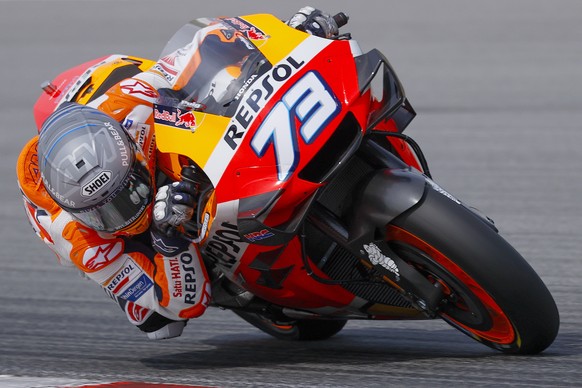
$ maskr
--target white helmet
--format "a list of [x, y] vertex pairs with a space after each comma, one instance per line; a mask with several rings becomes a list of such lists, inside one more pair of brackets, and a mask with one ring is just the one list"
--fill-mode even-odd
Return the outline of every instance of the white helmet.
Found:
[[[43, 182], [50, 196], [63, 208], [84, 224], [96, 230], [111, 233], [128, 231], [137, 224], [143, 225], [145, 216], [149, 220], [150, 206], [153, 196], [152, 181], [143, 152], [121, 126], [111, 117], [96, 109], [74, 103], [67, 103], [54, 112], [44, 123], [39, 136], [38, 151], [40, 169]], [[132, 230], [132, 234], [144, 232], [146, 230]]]

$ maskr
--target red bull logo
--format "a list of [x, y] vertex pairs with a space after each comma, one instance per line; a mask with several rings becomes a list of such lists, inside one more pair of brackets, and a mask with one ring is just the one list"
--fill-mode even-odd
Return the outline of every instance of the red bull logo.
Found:
[[238, 30], [242, 32], [248, 39], [257, 40], [264, 40], [269, 37], [262, 31], [256, 27], [248, 23], [242, 19], [237, 17], [230, 17], [228, 18], [224, 18], [222, 19], [225, 23]]
[[263, 40], [267, 38], [265, 34], [261, 31], [258, 30], [254, 27], [250, 27], [252, 28], [244, 32], [246, 33], [246, 34], [249, 39], [258, 40]]
[[155, 105], [154, 112], [154, 119], [156, 123], [193, 130], [200, 125], [193, 111], [166, 106], [159, 105]]
[[196, 118], [193, 112], [191, 111], [187, 111], [184, 113], [179, 109], [177, 109], [177, 115], [178, 119], [175, 124], [177, 126], [182, 126], [188, 128], [194, 128], [196, 125]]
[[160, 110], [156, 109], [154, 109], [154, 118], [157, 122], [162, 121], [174, 123], [176, 122], [176, 113], [174, 112], [171, 113], [167, 110]]

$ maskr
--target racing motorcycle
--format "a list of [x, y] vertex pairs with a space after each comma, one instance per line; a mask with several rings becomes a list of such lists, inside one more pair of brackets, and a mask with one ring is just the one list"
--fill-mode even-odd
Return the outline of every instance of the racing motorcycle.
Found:
[[[477, 341], [505, 353], [533, 354], [545, 350], [557, 336], [559, 317], [555, 302], [540, 278], [517, 251], [500, 236], [493, 222], [439, 186], [433, 179], [418, 143], [402, 132], [416, 115], [388, 59], [377, 49], [364, 53], [348, 33], [326, 40], [292, 28], [270, 14], [244, 16], [194, 20], [182, 27], [170, 40], [157, 61], [125, 55], [110, 55], [75, 67], [43, 85], [45, 92], [35, 104], [35, 118], [39, 129], [47, 116], [66, 100], [87, 104], [118, 82], [153, 66], [169, 80], [176, 76], [171, 66], [183, 47], [210, 26], [219, 29], [226, 39], [236, 38], [246, 49], [200, 49], [197, 67], [181, 89], [164, 91], [153, 108], [160, 169], [171, 179], [192, 179], [202, 191], [194, 220], [183, 236], [199, 244], [206, 265], [213, 278], [212, 306], [230, 310], [273, 337], [291, 340], [323, 340], [337, 334], [350, 319], [395, 320], [440, 318]], [[333, 18], [340, 27], [348, 18], [340, 13]]]

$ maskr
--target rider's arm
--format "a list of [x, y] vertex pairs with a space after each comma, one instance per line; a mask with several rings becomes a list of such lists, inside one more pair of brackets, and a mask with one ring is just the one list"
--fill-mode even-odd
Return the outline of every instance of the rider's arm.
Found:
[[96, 282], [113, 298], [119, 301], [130, 302], [174, 320], [194, 318], [202, 314], [209, 302], [209, 287], [206, 274], [200, 260], [200, 255], [197, 248], [191, 244], [164, 256], [155, 251], [143, 240], [144, 236], [134, 237], [129, 239], [103, 235], [85, 227], [77, 222], [72, 222], [64, 227], [61, 233], [70, 244], [71, 250], [69, 255], [72, 262], [90, 278]]

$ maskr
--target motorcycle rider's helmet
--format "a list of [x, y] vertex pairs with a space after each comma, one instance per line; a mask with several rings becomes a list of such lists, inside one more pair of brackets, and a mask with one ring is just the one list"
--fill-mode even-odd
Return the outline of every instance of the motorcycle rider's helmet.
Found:
[[147, 167], [147, 161], [142, 151], [120, 124], [111, 117], [96, 109], [75, 103], [66, 103], [49, 116], [41, 128], [38, 144], [38, 158], [42, 180], [49, 194], [56, 202], [62, 208], [83, 224], [97, 231], [118, 234], [135, 235], [146, 231], [151, 219], [151, 205], [153, 197], [152, 179]]

